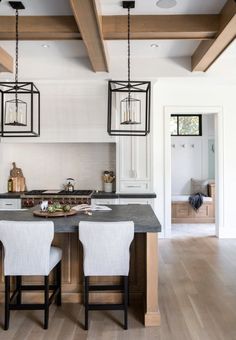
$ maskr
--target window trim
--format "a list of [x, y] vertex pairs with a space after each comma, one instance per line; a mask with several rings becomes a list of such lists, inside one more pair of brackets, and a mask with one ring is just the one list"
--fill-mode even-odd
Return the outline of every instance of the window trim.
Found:
[[[202, 114], [171, 114], [171, 117], [177, 117], [177, 134], [171, 134], [171, 136], [176, 137], [184, 137], [189, 136], [194, 137], [198, 137], [202, 136]], [[179, 117], [198, 117], [199, 119], [199, 134], [179, 134]]]

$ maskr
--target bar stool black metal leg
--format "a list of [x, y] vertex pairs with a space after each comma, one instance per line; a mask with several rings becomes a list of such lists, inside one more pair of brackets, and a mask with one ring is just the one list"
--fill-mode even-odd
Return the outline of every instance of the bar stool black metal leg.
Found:
[[88, 294], [89, 294], [88, 284], [89, 286], [89, 277], [87, 276], [85, 277], [84, 278], [84, 296], [85, 318], [85, 330], [88, 330], [88, 310], [89, 298]]
[[129, 294], [128, 287], [128, 276], [124, 276], [124, 329], [127, 330], [128, 328], [128, 292]]
[[20, 276], [16, 276], [16, 288], [18, 292], [17, 295], [17, 299], [16, 301], [18, 305], [21, 304], [21, 300], [23, 299], [21, 299], [22, 295], [21, 290], [22, 281], [22, 277]]
[[44, 286], [45, 284], [44, 291], [44, 300], [45, 308], [44, 313], [45, 311], [44, 316], [44, 329], [48, 329], [49, 310], [49, 276], [45, 276], [44, 279]]
[[4, 330], [8, 330], [9, 326], [10, 314], [10, 276], [5, 276], [5, 315]]
[[128, 279], [128, 306], [130, 306], [130, 287], [129, 276]]
[[56, 269], [56, 284], [59, 290], [59, 291], [56, 297], [56, 302], [57, 306], [61, 306], [61, 261], [57, 264]]

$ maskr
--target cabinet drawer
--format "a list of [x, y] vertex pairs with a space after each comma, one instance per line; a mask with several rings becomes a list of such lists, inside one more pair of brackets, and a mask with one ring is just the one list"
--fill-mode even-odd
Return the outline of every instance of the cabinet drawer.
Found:
[[189, 212], [190, 214], [188, 203], [182, 203], [184, 204], [179, 204], [175, 206], [175, 216], [176, 218], [180, 218], [183, 217], [181, 218], [189, 217]]
[[119, 200], [117, 199], [92, 199], [91, 202], [93, 204], [108, 205], [114, 205], [119, 203]]
[[209, 215], [209, 210], [210, 206], [206, 204], [205, 204], [201, 206], [198, 211], [193, 211], [193, 216], [196, 217], [208, 217]]
[[133, 193], [138, 193], [149, 192], [150, 190], [150, 186], [149, 182], [128, 181], [122, 182], [124, 181], [121, 181], [120, 186], [120, 192]]
[[153, 205], [153, 199], [141, 198], [121, 198], [119, 201], [120, 204], [145, 204], [143, 205], [150, 204], [152, 207]]
[[19, 199], [0, 199], [0, 208], [1, 210], [8, 209], [6, 210], [16, 209], [20, 209], [21, 207], [21, 200]]

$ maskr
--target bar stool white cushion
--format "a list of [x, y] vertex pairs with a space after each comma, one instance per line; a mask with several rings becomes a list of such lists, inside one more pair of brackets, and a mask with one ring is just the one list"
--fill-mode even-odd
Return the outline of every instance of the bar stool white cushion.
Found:
[[49, 272], [55, 267], [62, 258], [62, 250], [60, 248], [53, 246], [52, 245], [50, 249], [50, 253], [49, 260], [50, 260], [49, 267]]
[[130, 245], [134, 237], [134, 225], [133, 221], [115, 222], [93, 222], [81, 221], [79, 224], [79, 238], [83, 245], [84, 255], [84, 276], [111, 276], [115, 275], [120, 276], [128, 276], [129, 270], [129, 265], [130, 253], [129, 251]]
[[0, 239], [3, 243], [5, 255], [4, 258], [4, 275], [17, 276], [37, 275], [48, 276], [51, 270], [62, 258], [62, 251], [58, 247], [51, 247], [54, 234], [54, 225], [52, 221], [39, 222], [17, 221], [0, 221]]

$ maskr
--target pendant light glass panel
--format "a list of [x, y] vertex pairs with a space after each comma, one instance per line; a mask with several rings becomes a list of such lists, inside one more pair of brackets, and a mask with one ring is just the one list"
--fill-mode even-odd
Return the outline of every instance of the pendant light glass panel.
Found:
[[21, 100], [17, 99], [13, 99], [13, 100], [6, 101], [5, 106], [5, 125], [22, 126], [27, 126], [27, 103]]
[[129, 124], [133, 125], [137, 124], [141, 124], [141, 101], [138, 99], [134, 98], [129, 95], [126, 98], [121, 100], [120, 105], [120, 114], [121, 112], [120, 123], [122, 125], [129, 125]]

